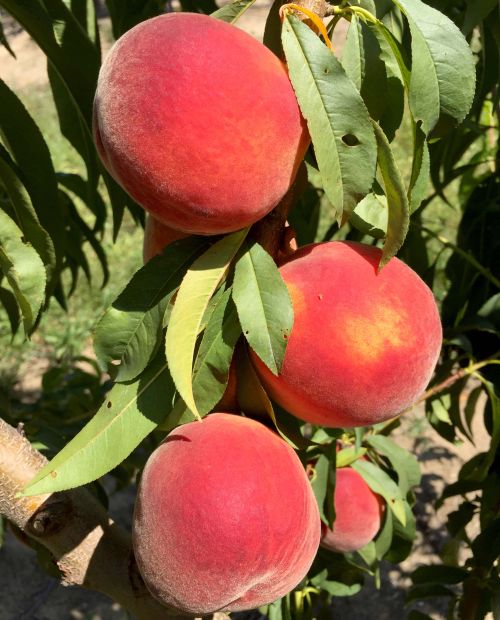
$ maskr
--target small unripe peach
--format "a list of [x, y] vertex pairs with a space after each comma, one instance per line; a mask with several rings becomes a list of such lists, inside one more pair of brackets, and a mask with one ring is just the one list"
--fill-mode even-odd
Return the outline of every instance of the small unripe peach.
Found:
[[442, 332], [438, 310], [431, 291], [415, 272], [397, 258], [393, 259], [378, 273], [381, 249], [353, 242], [332, 242], [301, 247], [279, 270], [288, 288], [294, 308], [294, 321], [280, 374], [276, 377], [253, 352], [252, 361], [267, 391], [282, 407], [303, 420], [328, 427], [353, 427], [378, 423], [397, 415], [412, 404], [422, 392], [430, 380], [440, 352]]
[[255, 222], [272, 210], [291, 186], [310, 140], [284, 64], [265, 46], [235, 26], [205, 15], [189, 13], [168, 13], [140, 23], [120, 38], [104, 61], [100, 72], [94, 104], [94, 139], [103, 163], [111, 174], [139, 204], [168, 226], [188, 233], [217, 234], [238, 230]]
[[199, 422], [186, 424], [171, 432], [146, 463], [139, 489], [134, 516], [133, 543], [139, 568], [148, 588], [157, 599], [176, 610], [193, 615], [204, 615], [220, 610], [245, 610], [272, 602], [291, 590], [303, 579], [313, 561], [319, 544], [321, 526], [317, 504], [304, 469], [292, 448], [277, 435], [258, 422], [237, 415], [214, 413]]
[[336, 516], [332, 530], [322, 523], [322, 532], [321, 545], [333, 551], [344, 553], [359, 550], [374, 539], [380, 528], [383, 509], [385, 505], [381, 497], [373, 492], [358, 472], [349, 467], [337, 469], [334, 496], [334, 505]]

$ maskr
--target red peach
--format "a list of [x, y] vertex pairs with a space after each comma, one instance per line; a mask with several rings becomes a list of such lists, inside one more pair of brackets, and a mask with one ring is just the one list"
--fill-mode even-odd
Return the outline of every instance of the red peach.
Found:
[[147, 214], [144, 234], [143, 249], [143, 259], [144, 263], [148, 262], [153, 256], [160, 254], [165, 247], [171, 243], [187, 236], [185, 233], [173, 229], [167, 226], [152, 216]]
[[300, 249], [279, 269], [291, 295], [294, 311], [294, 322], [280, 374], [275, 377], [252, 351], [252, 360], [265, 387], [277, 403], [298, 417], [312, 423], [329, 427], [350, 427], [375, 424], [391, 418], [412, 404], [425, 388], [431, 377], [440, 352], [442, 333], [438, 310], [431, 291], [415, 272], [395, 257], [378, 273], [381, 251], [374, 247], [351, 242], [332, 242], [306, 246]]
[[322, 532], [321, 545], [333, 551], [343, 553], [355, 551], [360, 549], [374, 539], [380, 528], [384, 504], [383, 499], [372, 491], [359, 473], [349, 467], [337, 469], [334, 497], [334, 504], [336, 516], [332, 530], [322, 523]]
[[139, 568], [147, 586], [158, 600], [176, 610], [193, 615], [209, 614], [219, 610], [244, 610], [270, 603], [294, 588], [307, 573], [318, 548], [321, 528], [318, 507], [306, 474], [294, 450], [277, 435], [258, 422], [232, 414], [215, 413], [200, 421], [186, 424], [171, 432], [146, 463], [139, 489], [134, 516], [133, 541]]
[[238, 28], [208, 16], [186, 13], [170, 13], [140, 23], [120, 38], [104, 61], [100, 72], [94, 105], [94, 138], [102, 161], [111, 174], [139, 204], [168, 226], [188, 233], [215, 234], [238, 230], [259, 220], [277, 204], [290, 187], [309, 143], [309, 137], [284, 65], [269, 49]]

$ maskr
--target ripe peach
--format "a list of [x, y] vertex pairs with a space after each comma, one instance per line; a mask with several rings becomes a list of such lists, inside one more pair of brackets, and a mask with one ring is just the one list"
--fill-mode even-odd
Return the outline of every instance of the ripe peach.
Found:
[[102, 161], [111, 174], [139, 204], [168, 226], [188, 233], [215, 234], [238, 230], [262, 218], [279, 202], [292, 183], [310, 140], [284, 64], [262, 44], [234, 26], [204, 15], [185, 13], [170, 13], [142, 22], [127, 32], [114, 46], [102, 65], [94, 105], [94, 138]]
[[146, 217], [143, 246], [143, 260], [145, 264], [154, 256], [161, 253], [164, 248], [172, 242], [187, 236], [185, 233], [173, 229], [167, 226], [149, 214]]
[[221, 610], [243, 610], [270, 603], [295, 587], [307, 573], [318, 548], [321, 528], [318, 507], [304, 469], [294, 451], [279, 436], [256, 421], [230, 414], [214, 413], [199, 422], [186, 424], [171, 432], [146, 463], [139, 489], [134, 516], [133, 543], [140, 571], [151, 593], [163, 603], [183, 613], [202, 615]]
[[384, 506], [383, 499], [372, 491], [359, 473], [349, 467], [336, 470], [336, 482], [334, 496], [334, 504], [336, 516], [332, 530], [322, 523], [322, 532], [321, 545], [330, 550], [342, 553], [351, 552], [360, 549], [374, 539], [380, 528], [382, 515]]
[[391, 418], [413, 403], [429, 382], [440, 352], [442, 332], [438, 311], [432, 293], [415, 272], [395, 257], [377, 274], [377, 269], [381, 254], [380, 249], [352, 242], [333, 242], [306, 246], [300, 249], [279, 269], [291, 294], [295, 317], [280, 375], [276, 377], [252, 352], [252, 360], [262, 381], [272, 398], [294, 415], [309, 422], [329, 427], [350, 427], [374, 424]]

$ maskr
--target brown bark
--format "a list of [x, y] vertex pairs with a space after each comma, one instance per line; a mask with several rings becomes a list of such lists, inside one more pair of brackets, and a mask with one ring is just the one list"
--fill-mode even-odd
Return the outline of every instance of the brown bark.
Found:
[[54, 494], [25, 497], [19, 495], [23, 488], [47, 462], [44, 456], [35, 450], [21, 433], [0, 419], [0, 513], [25, 533], [50, 551], [65, 583], [82, 586], [106, 594], [121, 605], [139, 620], [166, 620], [176, 618], [149, 594], [136, 567], [129, 534], [112, 521], [106, 511], [88, 491], [82, 488]]

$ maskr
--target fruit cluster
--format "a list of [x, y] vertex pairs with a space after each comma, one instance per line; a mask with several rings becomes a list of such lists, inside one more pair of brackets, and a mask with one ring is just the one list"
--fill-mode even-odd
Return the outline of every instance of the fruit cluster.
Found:
[[[245, 228], [270, 212], [290, 188], [310, 141], [284, 64], [261, 44], [231, 25], [197, 14], [167, 14], [137, 25], [117, 42], [101, 68], [94, 108], [94, 136], [102, 161], [111, 174], [148, 213], [144, 246], [145, 262], [175, 239], [191, 234], [220, 234]], [[295, 452], [280, 437], [258, 422], [236, 415], [215, 412], [203, 421], [177, 427], [151, 456], [143, 473], [135, 511], [134, 546], [141, 573], [152, 594], [169, 607], [190, 614], [207, 614], [219, 610], [243, 610], [270, 603], [295, 587], [308, 571], [320, 544], [339, 552], [355, 551], [373, 539], [380, 526], [383, 503], [352, 468], [338, 469], [334, 502], [337, 515], [333, 531], [321, 525], [318, 508], [306, 473]], [[352, 427], [378, 423], [393, 417], [412, 404], [428, 383], [439, 355], [442, 335], [439, 316], [431, 291], [411, 269], [395, 258], [379, 273], [380, 249], [355, 243], [335, 242], [302, 247], [279, 267], [291, 297], [295, 318], [281, 372], [276, 377], [253, 352], [251, 360], [265, 388], [276, 402], [303, 421], [328, 427]]]

